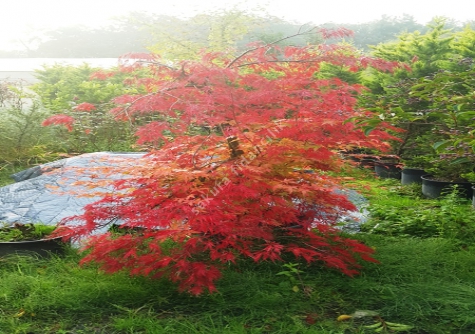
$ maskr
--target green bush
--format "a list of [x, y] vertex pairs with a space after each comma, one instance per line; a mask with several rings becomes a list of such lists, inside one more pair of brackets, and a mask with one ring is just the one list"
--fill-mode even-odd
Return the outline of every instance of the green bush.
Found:
[[[446, 20], [438, 18], [428, 25], [429, 30], [423, 34], [417, 32], [401, 34], [395, 42], [383, 43], [373, 48], [372, 55], [388, 60], [404, 62], [408, 67], [402, 67], [393, 74], [368, 70], [363, 73], [362, 84], [371, 89], [367, 92], [361, 95], [359, 99], [361, 106], [373, 112], [373, 117], [364, 116], [358, 123], [367, 130], [384, 121], [405, 130], [398, 135], [400, 140], [392, 142], [392, 153], [398, 155], [405, 161], [409, 161], [418, 156], [427, 156], [434, 157], [429, 163], [415, 167], [427, 168], [433, 166], [432, 161], [438, 159], [438, 168], [446, 179], [456, 180], [464, 174], [473, 172], [474, 146], [473, 116], [475, 115], [473, 103], [473, 89], [474, 85], [473, 74], [475, 31], [468, 26], [462, 31], [455, 32], [446, 28]], [[454, 159], [459, 165], [453, 166]]]
[[[134, 95], [145, 88], [139, 85], [130, 86], [124, 82], [131, 74], [117, 71], [113, 73], [99, 68], [93, 68], [86, 64], [80, 66], [62, 65], [56, 64], [36, 71], [36, 76], [40, 81], [30, 88], [38, 95], [41, 104], [50, 110], [50, 115], [66, 116], [74, 119], [74, 124], [68, 128], [61, 126], [48, 127], [55, 135], [57, 139], [54, 151], [72, 153], [80, 153], [102, 151], [127, 151], [134, 150], [135, 138], [135, 120], [130, 119], [126, 122], [116, 120], [114, 115], [109, 112], [112, 107], [111, 100], [118, 96], [125, 94]], [[143, 77], [147, 75], [147, 70], [133, 72], [135, 77]], [[81, 108], [83, 104], [88, 104], [88, 108]]]
[[370, 215], [369, 221], [362, 225], [362, 230], [365, 232], [390, 236], [399, 236], [423, 238], [439, 237], [450, 239], [454, 239], [465, 244], [473, 244], [475, 241], [475, 212], [466, 199], [460, 197], [456, 188], [438, 200], [428, 200], [404, 198], [390, 205], [386, 202], [376, 203], [372, 203], [368, 208]]
[[54, 141], [51, 130], [41, 126], [41, 121], [49, 115], [48, 111], [42, 107], [40, 102], [35, 94], [29, 90], [23, 81], [12, 81], [4, 80], [0, 82], [0, 113], [2, 121], [0, 123], [0, 160], [1, 168], [5, 168], [6, 165], [28, 164], [48, 161], [54, 158], [49, 151], [51, 146]]

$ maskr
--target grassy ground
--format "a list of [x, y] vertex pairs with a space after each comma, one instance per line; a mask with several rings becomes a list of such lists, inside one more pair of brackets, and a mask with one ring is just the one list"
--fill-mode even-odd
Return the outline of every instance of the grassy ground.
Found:
[[[454, 200], [426, 200], [420, 197], [417, 187], [401, 187], [394, 181], [381, 181], [368, 178], [354, 183], [368, 198], [375, 216], [365, 227], [367, 231], [353, 236], [376, 249], [376, 257], [381, 264], [366, 264], [360, 275], [352, 278], [322, 267], [288, 263], [268, 263], [258, 265], [245, 261], [226, 271], [218, 286], [219, 294], [196, 297], [178, 293], [170, 282], [128, 277], [125, 273], [105, 275], [93, 267], [78, 267], [79, 256], [72, 249], [66, 257], [43, 260], [30, 257], [12, 257], [0, 259], [0, 333], [60, 333], [65, 334], [124, 333], [250, 333], [345, 333], [375, 333], [375, 329], [365, 327], [375, 324], [380, 332], [395, 333], [387, 323], [396, 323], [413, 327], [407, 333], [475, 333], [475, 248], [470, 238], [461, 240], [455, 233], [442, 235], [440, 231], [453, 229], [446, 221], [466, 224], [459, 217], [470, 217], [474, 211], [468, 203]], [[416, 238], [403, 229], [390, 229], [393, 224], [422, 225], [421, 232]], [[409, 209], [414, 207], [430, 211], [437, 219], [422, 219]], [[340, 316], [362, 310], [361, 316], [342, 321], [336, 320]], [[451, 205], [459, 211], [456, 215], [446, 219]], [[423, 229], [426, 220], [437, 228]], [[384, 229], [373, 228], [384, 223], [389, 227]]]

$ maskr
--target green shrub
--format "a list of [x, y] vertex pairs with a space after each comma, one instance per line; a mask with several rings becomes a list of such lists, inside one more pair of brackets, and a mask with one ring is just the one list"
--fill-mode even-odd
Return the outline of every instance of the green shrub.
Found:
[[54, 142], [51, 130], [41, 126], [41, 121], [48, 116], [48, 111], [43, 108], [36, 95], [30, 91], [23, 81], [10, 81], [4, 80], [0, 82], [0, 114], [1, 118], [0, 127], [0, 162], [2, 165], [0, 168], [4, 168], [6, 164], [28, 164], [48, 161], [53, 158], [49, 150], [49, 146]]
[[47, 225], [39, 224], [13, 224], [13, 226], [8, 225], [4, 226], [0, 222], [0, 241], [17, 241], [36, 240], [41, 239], [47, 236], [53, 232], [56, 228], [56, 226]]
[[387, 202], [373, 202], [368, 208], [370, 215], [369, 221], [362, 225], [362, 230], [365, 232], [390, 236], [402, 236], [423, 238], [438, 237], [454, 239], [464, 243], [472, 244], [475, 240], [475, 212], [466, 199], [460, 198], [457, 193], [457, 189], [454, 189], [438, 200], [427, 200], [402, 197], [399, 201]]
[[[42, 119], [44, 125], [54, 125], [47, 128], [52, 131], [57, 139], [54, 151], [73, 153], [81, 153], [103, 151], [129, 151], [134, 150], [136, 125], [141, 122], [143, 117], [118, 121], [115, 115], [110, 112], [113, 107], [111, 101], [116, 97], [126, 94], [133, 97], [144, 89], [141, 85], [131, 86], [125, 83], [131, 74], [119, 72], [115, 73], [98, 68], [94, 68], [85, 64], [81, 66], [59, 65], [50, 66], [36, 71], [36, 76], [40, 81], [30, 88], [39, 96], [42, 105], [49, 109], [51, 117]], [[141, 71], [137, 70], [133, 75], [137, 77], [142, 77], [148, 75], [146, 70]], [[72, 123], [62, 127], [65, 119], [70, 119]], [[128, 115], [122, 115], [125, 119]]]

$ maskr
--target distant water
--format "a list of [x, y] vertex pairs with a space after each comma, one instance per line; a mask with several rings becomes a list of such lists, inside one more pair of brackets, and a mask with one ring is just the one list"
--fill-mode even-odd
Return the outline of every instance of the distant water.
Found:
[[29, 84], [33, 84], [39, 81], [35, 78], [35, 70], [41, 70], [44, 66], [63, 65], [79, 66], [85, 63], [92, 67], [107, 68], [118, 66], [119, 62], [118, 58], [0, 58], [0, 81], [5, 80], [9, 80], [14, 81], [21, 80]]
[[51, 66], [56, 65], [54, 64], [79, 66], [85, 63], [89, 64], [92, 67], [98, 67], [107, 68], [117, 66], [120, 61], [116, 58], [0, 58], [0, 72], [32, 72], [38, 69], [42, 69], [44, 65]]

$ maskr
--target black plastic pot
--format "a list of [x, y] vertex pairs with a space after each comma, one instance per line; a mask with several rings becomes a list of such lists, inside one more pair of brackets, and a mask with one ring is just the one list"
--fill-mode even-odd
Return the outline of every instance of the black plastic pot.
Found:
[[359, 161], [359, 166], [362, 168], [368, 168], [373, 169], [375, 165], [375, 159], [367, 158]]
[[425, 197], [432, 198], [434, 199], [439, 197], [443, 194], [451, 191], [454, 186], [457, 186], [461, 196], [468, 199], [472, 199], [473, 197], [472, 184], [469, 182], [458, 182], [440, 181], [435, 179], [430, 175], [424, 175], [421, 177], [422, 181], [422, 192]]
[[398, 162], [394, 162], [376, 161], [374, 166], [374, 170], [377, 175], [382, 178], [386, 178], [401, 179], [401, 168], [399, 163]]
[[62, 237], [56, 237], [58, 238], [36, 240], [34, 241], [20, 241], [4, 242], [0, 242], [0, 257], [17, 254], [20, 255], [31, 255], [43, 257], [47, 257], [51, 254], [63, 255], [65, 251], [65, 244], [62, 240]]
[[404, 185], [408, 185], [414, 183], [422, 184], [422, 180], [421, 178], [422, 176], [427, 174], [423, 169], [411, 168], [403, 168], [401, 172], [401, 184]]
[[344, 154], [343, 156], [347, 159], [356, 162], [359, 167], [366, 168], [374, 168], [374, 164], [375, 160], [374, 156], [370, 155], [362, 154]]

